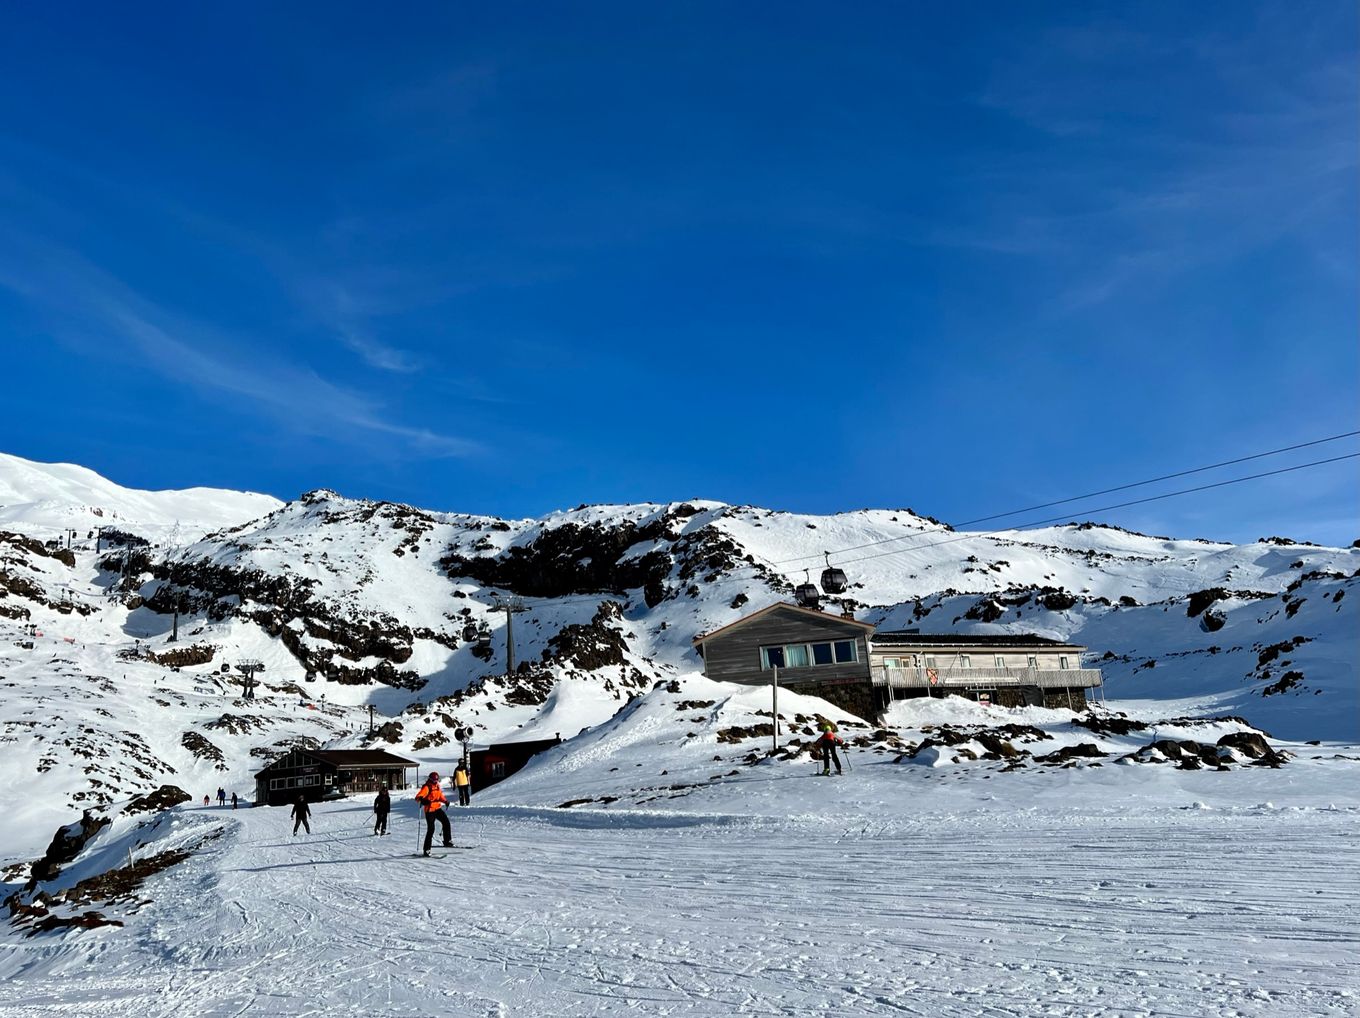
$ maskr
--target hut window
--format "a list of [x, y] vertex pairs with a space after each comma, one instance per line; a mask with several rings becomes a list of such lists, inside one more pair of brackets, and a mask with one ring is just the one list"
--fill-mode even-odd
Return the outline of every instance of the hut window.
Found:
[[761, 648], [762, 668], [785, 667], [784, 647], [765, 647]]
[[789, 645], [785, 647], [785, 654], [789, 667], [805, 667], [811, 664], [807, 646], [805, 645]]
[[960, 663], [960, 667], [966, 669], [971, 668], [971, 659], [970, 655], [960, 655], [959, 661]]
[[1061, 655], [1059, 661], [1061, 670], [1069, 670], [1069, 657], [1065, 655]]
[[999, 655], [994, 656], [994, 667], [998, 669], [1005, 669], [1005, 659]]
[[492, 761], [490, 767], [490, 774], [492, 778], [505, 778], [505, 761]]
[[1031, 669], [1037, 668], [1037, 656], [1027, 656], [1027, 667]]
[[813, 662], [818, 665], [826, 665], [834, 663], [833, 648], [831, 643], [818, 643], [812, 645]]
[[851, 640], [845, 641], [838, 641], [834, 644], [835, 654], [835, 659], [838, 663], [853, 662], [857, 660], [855, 641]]

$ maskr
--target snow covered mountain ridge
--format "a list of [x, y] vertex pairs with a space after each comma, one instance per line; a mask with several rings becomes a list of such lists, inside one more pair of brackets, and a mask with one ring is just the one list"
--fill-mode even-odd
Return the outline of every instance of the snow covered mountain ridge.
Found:
[[[1356, 576], [1360, 552], [1271, 538], [1248, 546], [1148, 536], [1094, 523], [966, 536], [908, 510], [867, 510], [818, 517], [710, 502], [581, 507], [525, 521], [439, 512], [312, 491], [289, 503], [234, 491], [131, 492], [78, 467], [40, 465], [5, 456], [0, 466], [0, 666], [6, 758], [5, 807], [42, 812], [41, 832], [70, 807], [143, 793], [166, 783], [196, 790], [226, 783], [246, 793], [261, 762], [293, 745], [383, 745], [432, 762], [454, 756], [453, 728], [470, 724], [481, 742], [573, 735], [610, 718], [639, 693], [700, 671], [690, 640], [789, 594], [805, 568], [820, 571], [823, 552], [843, 550], [856, 615], [887, 629], [917, 627], [926, 632], [1032, 632], [1085, 644], [1105, 676], [1108, 697], [1167, 701], [1166, 717], [1197, 710], [1236, 713], [1288, 739], [1357, 737]], [[243, 701], [234, 664], [249, 659], [264, 662], [262, 697]], [[515, 669], [507, 669], [507, 618], [495, 596], [519, 595], [527, 610], [513, 617]], [[489, 649], [473, 636], [480, 626], [492, 631]]]

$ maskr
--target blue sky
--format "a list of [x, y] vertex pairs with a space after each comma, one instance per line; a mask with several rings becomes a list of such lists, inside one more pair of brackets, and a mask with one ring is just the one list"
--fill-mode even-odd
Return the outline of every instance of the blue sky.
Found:
[[[10, 8], [0, 41], [0, 329], [8, 372], [0, 448], [29, 458], [78, 462], [138, 488], [212, 484], [293, 496], [313, 486], [455, 510], [528, 516], [585, 502], [711, 498], [805, 511], [909, 506], [946, 519], [965, 519], [1357, 428], [1357, 22], [1353, 3], [1178, 3], [908, 4], [438, 5], [163, 5]], [[1249, 540], [1270, 532], [1345, 544], [1360, 535], [1355, 461], [1105, 516], [1138, 529]], [[1360, 449], [1355, 439], [1305, 458]]]

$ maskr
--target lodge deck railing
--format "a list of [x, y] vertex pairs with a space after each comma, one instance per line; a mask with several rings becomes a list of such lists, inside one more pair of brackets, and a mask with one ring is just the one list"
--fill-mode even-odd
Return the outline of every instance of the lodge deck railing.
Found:
[[1100, 669], [1072, 669], [938, 668], [924, 667], [892, 668], [885, 665], [870, 670], [873, 685], [891, 688], [950, 688], [983, 689], [1022, 686], [1045, 688], [1093, 688], [1103, 685]]

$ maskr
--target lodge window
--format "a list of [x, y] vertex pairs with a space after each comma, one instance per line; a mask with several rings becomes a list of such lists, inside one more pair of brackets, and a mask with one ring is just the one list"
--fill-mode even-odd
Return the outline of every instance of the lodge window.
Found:
[[502, 761], [493, 761], [490, 765], [490, 774], [492, 778], [505, 778], [505, 763]]
[[994, 657], [994, 667], [997, 669], [1005, 669], [1005, 660], [1002, 656], [998, 655]]
[[960, 667], [966, 669], [971, 668], [971, 657], [968, 655], [960, 655], [959, 659]]
[[1037, 669], [1037, 656], [1027, 656], [1027, 667], [1031, 669]]
[[1069, 657], [1065, 655], [1059, 657], [1060, 668], [1063, 670], [1069, 670]]
[[857, 662], [856, 640], [845, 640], [766, 647], [761, 648], [761, 669], [807, 667]]

